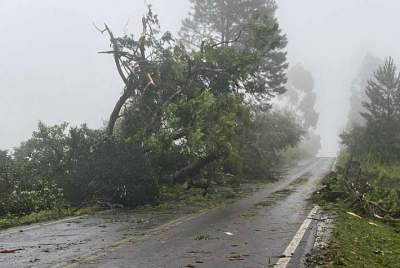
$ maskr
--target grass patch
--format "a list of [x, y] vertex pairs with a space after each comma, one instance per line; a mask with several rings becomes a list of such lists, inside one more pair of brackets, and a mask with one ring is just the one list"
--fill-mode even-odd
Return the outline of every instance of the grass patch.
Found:
[[[328, 250], [316, 255], [316, 259], [322, 259], [326, 267], [400, 267], [400, 225], [389, 224], [379, 220], [357, 207], [351, 206], [352, 202], [348, 200], [349, 197], [344, 190], [340, 187], [340, 183], [336, 180], [337, 176], [328, 175], [322, 182], [323, 186], [320, 191], [314, 193], [314, 199], [320, 206], [326, 210], [336, 214], [335, 227], [331, 244]], [[350, 215], [346, 212], [352, 212], [362, 217], [361, 219], [355, 216]], [[378, 176], [370, 183], [375, 184], [380, 180]]]
[[205, 240], [209, 240], [210, 239], [209, 235], [198, 235], [196, 236], [192, 239], [199, 241]]
[[0, 230], [8, 228], [23, 225], [27, 225], [47, 221], [60, 219], [65, 217], [74, 216], [78, 216], [93, 213], [97, 211], [104, 210], [102, 207], [94, 205], [95, 206], [90, 206], [79, 209], [69, 208], [62, 209], [48, 210], [37, 212], [32, 213], [28, 215], [22, 216], [6, 216], [0, 219]]
[[361, 219], [347, 214], [344, 207], [336, 208], [337, 214], [336, 225], [334, 233], [331, 261], [332, 264], [347, 267], [400, 267], [400, 230], [399, 226], [394, 226], [366, 218]]

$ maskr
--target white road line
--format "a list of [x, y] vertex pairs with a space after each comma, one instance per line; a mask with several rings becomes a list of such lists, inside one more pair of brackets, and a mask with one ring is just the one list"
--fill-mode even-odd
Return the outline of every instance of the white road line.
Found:
[[286, 249], [282, 255], [282, 256], [277, 262], [274, 266], [274, 267], [281, 268], [286, 268], [288, 265], [290, 261], [292, 256], [299, 245], [305, 234], [312, 221], [313, 216], [316, 214], [319, 208], [318, 206], [315, 206], [311, 211], [299, 229]]

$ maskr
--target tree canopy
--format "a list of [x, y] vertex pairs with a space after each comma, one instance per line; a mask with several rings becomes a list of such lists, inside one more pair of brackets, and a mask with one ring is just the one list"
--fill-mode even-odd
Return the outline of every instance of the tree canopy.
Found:
[[393, 59], [389, 58], [380, 66], [368, 82], [365, 90], [367, 98], [363, 103], [364, 111], [360, 113], [366, 120], [365, 126], [354, 126], [352, 130], [343, 134], [342, 137], [343, 142], [348, 146], [351, 152], [361, 156], [372, 156], [380, 161], [387, 161], [399, 159], [400, 151], [400, 77]]

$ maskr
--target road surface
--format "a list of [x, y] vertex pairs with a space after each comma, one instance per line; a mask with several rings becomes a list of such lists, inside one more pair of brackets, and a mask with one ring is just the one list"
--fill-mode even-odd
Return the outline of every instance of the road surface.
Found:
[[313, 207], [309, 199], [319, 181], [331, 169], [333, 158], [319, 158], [291, 169], [285, 179], [269, 184], [252, 195], [228, 205], [211, 210], [192, 213], [191, 208], [179, 209], [173, 212], [155, 213], [107, 212], [89, 216], [68, 219], [60, 221], [11, 229], [0, 232], [0, 249], [19, 249], [13, 254], [0, 254], [0, 267], [40, 267], [67, 268], [77, 267], [84, 268], [99, 267], [103, 268], [118, 267], [141, 268], [145, 267], [164, 268], [190, 267], [203, 268], [246, 267], [250, 268], [261, 267], [301, 267], [303, 257], [313, 243], [314, 221], [309, 215]]

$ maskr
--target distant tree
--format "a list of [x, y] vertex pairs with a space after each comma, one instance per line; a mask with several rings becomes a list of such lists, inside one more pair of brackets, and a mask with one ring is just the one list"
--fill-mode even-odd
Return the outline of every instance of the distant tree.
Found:
[[304, 128], [309, 129], [315, 129], [317, 126], [319, 115], [315, 108], [317, 96], [314, 90], [314, 80], [312, 74], [301, 65], [298, 64], [289, 70], [288, 75], [288, 83], [289, 89], [287, 94], [289, 99], [290, 104], [294, 109], [295, 111], [299, 112], [301, 117], [303, 121]]
[[296, 147], [301, 141], [306, 132], [298, 121], [295, 115], [288, 112], [269, 111], [257, 110], [255, 108], [251, 126], [245, 130], [242, 140], [244, 144], [240, 153], [241, 157], [244, 159], [243, 164], [244, 173], [249, 178], [264, 178], [269, 176], [273, 176], [276, 167], [280, 160], [280, 154], [290, 148]]
[[282, 99], [285, 105], [288, 105], [292, 111], [296, 113], [299, 121], [301, 121], [302, 126], [307, 132], [304, 139], [297, 149], [299, 154], [315, 155], [319, 152], [321, 145], [320, 137], [316, 130], [319, 118], [319, 114], [315, 109], [317, 97], [315, 90], [315, 84], [314, 79], [310, 71], [308, 71], [302, 64], [297, 64], [288, 71], [288, 82], [287, 86], [288, 90], [286, 94], [282, 95]]
[[368, 84], [368, 80], [372, 77], [375, 71], [378, 68], [382, 61], [378, 58], [369, 53], [367, 53], [362, 62], [361, 67], [357, 76], [353, 82], [351, 87], [350, 110], [348, 116], [348, 120], [347, 129], [351, 129], [354, 124], [362, 125], [365, 124], [365, 118], [361, 114], [365, 109], [362, 103], [367, 101], [366, 89]]

